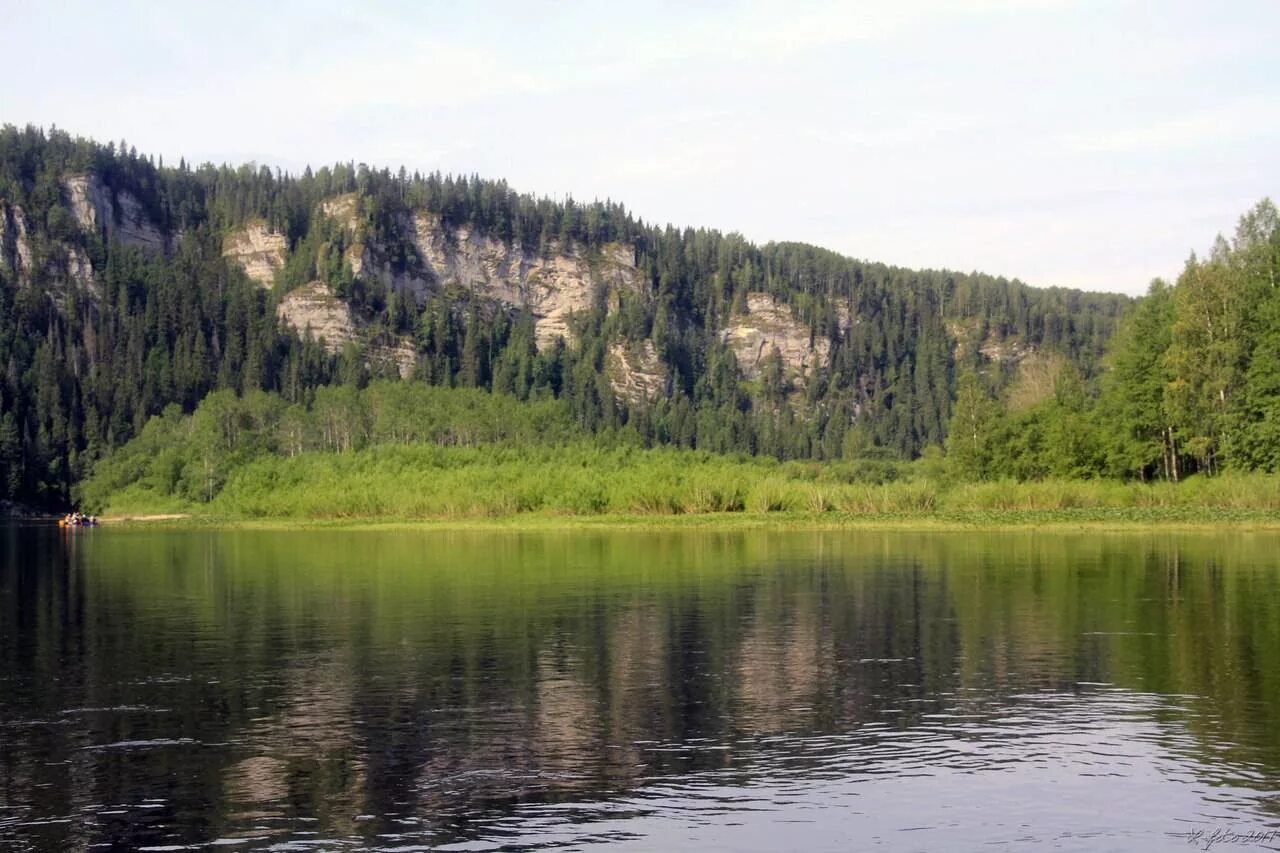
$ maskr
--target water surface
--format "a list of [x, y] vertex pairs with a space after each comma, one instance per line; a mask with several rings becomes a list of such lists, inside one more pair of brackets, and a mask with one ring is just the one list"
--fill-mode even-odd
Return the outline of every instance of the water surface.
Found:
[[22, 849], [488, 849], [1149, 850], [1191, 849], [1228, 830], [1261, 834], [1223, 849], [1280, 849], [1280, 802], [1280, 537], [1270, 535], [788, 533], [239, 531], [59, 530], [27, 527], [0, 531], [0, 848]]

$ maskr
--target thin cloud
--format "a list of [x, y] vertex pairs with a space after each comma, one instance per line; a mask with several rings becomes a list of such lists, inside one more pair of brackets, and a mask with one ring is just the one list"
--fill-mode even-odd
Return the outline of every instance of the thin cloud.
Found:
[[[42, 122], [188, 162], [253, 160], [292, 169], [350, 159], [380, 167], [481, 173], [525, 191], [614, 198], [646, 220], [738, 230], [759, 241], [799, 239], [865, 258], [910, 265], [986, 270], [1046, 285], [1094, 282], [1135, 292], [1177, 269], [1189, 248], [1206, 243], [1205, 216], [1224, 227], [1263, 195], [1279, 196], [1280, 62], [1267, 40], [1280, 26], [1280, 6], [1272, 0], [1240, 0], [1229, 14], [1209, 15], [1197, 0], [1167, 0], [1156, 17], [1142, 0], [920, 0], [916, 2], [727, 2], [665, 5], [645, 10], [587, 2], [462, 4], [245, 2], [175, 9], [148, 4], [67, 3], [18, 5], [5, 22], [9, 66], [41, 69], [41, 84], [0, 89], [0, 122]], [[51, 39], [59, 45], [57, 63], [45, 56]]]
[[1224, 105], [1186, 115], [1171, 115], [1154, 119], [1146, 123], [1099, 130], [1091, 130], [1071, 135], [1067, 143], [1075, 150], [1087, 153], [1156, 152], [1222, 145], [1247, 135], [1272, 134], [1280, 131], [1280, 119], [1274, 109], [1274, 102], [1268, 99], [1246, 98]]

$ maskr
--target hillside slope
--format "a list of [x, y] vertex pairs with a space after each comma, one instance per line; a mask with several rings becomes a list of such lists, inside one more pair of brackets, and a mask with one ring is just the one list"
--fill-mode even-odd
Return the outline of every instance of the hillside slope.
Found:
[[8, 126], [0, 130], [0, 361], [6, 373], [0, 396], [0, 496], [52, 505], [66, 503], [70, 487], [106, 448], [121, 444], [169, 404], [190, 411], [209, 391], [266, 389], [300, 402], [316, 387], [334, 382], [362, 385], [376, 375], [564, 400], [582, 431], [632, 429], [643, 443], [821, 459], [869, 449], [906, 458], [944, 440], [959, 368], [973, 366], [1000, 388], [1039, 358], [1061, 359], [1089, 378], [1128, 298], [1041, 288], [980, 274], [908, 270], [855, 260], [802, 244], [753, 245], [735, 234], [648, 225], [615, 203], [554, 202], [516, 193], [500, 180], [388, 172], [345, 163], [290, 177], [263, 167], [165, 166], [126, 147]]

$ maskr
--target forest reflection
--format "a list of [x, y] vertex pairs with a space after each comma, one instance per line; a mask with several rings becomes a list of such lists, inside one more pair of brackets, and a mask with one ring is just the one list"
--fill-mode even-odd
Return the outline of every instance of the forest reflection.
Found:
[[[1280, 689], [1272, 662], [1280, 650], [1280, 582], [1272, 568], [1276, 536], [692, 532], [471, 533], [343, 531], [114, 531], [65, 539], [48, 530], [8, 530], [0, 583], [1, 831], [43, 820], [67, 820], [23, 832], [70, 847], [117, 842], [195, 841], [251, 833], [292, 836], [309, 826], [329, 837], [425, 829], [437, 840], [471, 837], [523, 804], [623, 800], [654, 786], [748, 784], [757, 777], [844, 778], [921, 767], [981, 765], [986, 742], [1036, 739], [1055, 721], [1078, 721], [1077, 732], [1114, 740], [1129, 725], [1158, 753], [1184, 762], [1209, 783], [1267, 791], [1280, 787]], [[150, 800], [156, 817], [151, 835], [138, 816]], [[1280, 818], [1277, 802], [1260, 795], [1258, 809]]]

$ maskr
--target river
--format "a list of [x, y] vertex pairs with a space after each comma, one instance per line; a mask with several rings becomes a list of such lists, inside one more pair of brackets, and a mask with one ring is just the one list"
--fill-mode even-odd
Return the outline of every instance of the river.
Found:
[[236, 530], [58, 529], [23, 525], [0, 530], [0, 848], [18, 850], [166, 849], [617, 850], [1067, 850], [1280, 849], [1280, 535], [1259, 534], [789, 532]]

